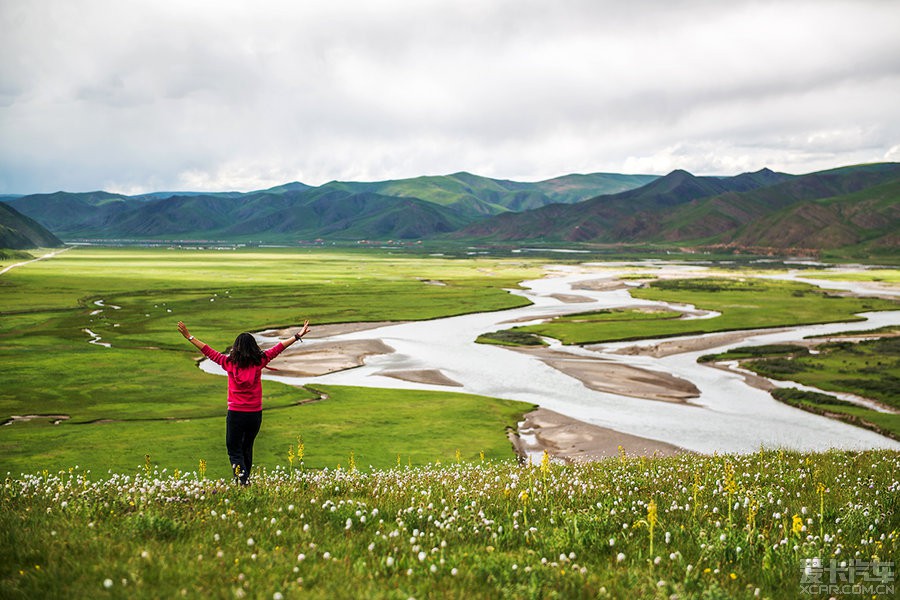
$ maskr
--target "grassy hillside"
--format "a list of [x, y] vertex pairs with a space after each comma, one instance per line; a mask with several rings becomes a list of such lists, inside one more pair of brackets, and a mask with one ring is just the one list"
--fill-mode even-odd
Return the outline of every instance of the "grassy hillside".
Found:
[[315, 188], [296, 182], [250, 193], [159, 192], [130, 197], [102, 192], [83, 194], [55, 193], [8, 199], [10, 203], [66, 239], [179, 239], [286, 242], [321, 238], [339, 240], [384, 239], [421, 239], [453, 231], [485, 216], [539, 207], [554, 202], [575, 202], [612, 190], [630, 189], [656, 177], [652, 176], [601, 174], [564, 176], [547, 182], [527, 183], [492, 179], [467, 173], [433, 176], [381, 182], [332, 182]]
[[849, 576], [872, 587], [866, 596], [892, 597], [895, 571], [889, 569], [900, 548], [900, 495], [896, 494], [900, 452], [800, 454], [770, 451], [740, 456], [681, 456], [670, 458], [615, 458], [588, 465], [528, 465], [458, 457], [437, 465], [356, 471], [349, 452], [341, 470], [310, 470], [284, 458], [281, 466], [245, 489], [208, 477], [199, 465], [190, 471], [160, 472], [152, 462], [124, 474], [86, 473], [81, 468], [6, 480], [0, 495], [0, 594], [4, 598], [98, 597], [159, 598], [185, 597], [238, 598], [694, 598], [730, 599], [828, 597], [827, 584], [845, 585]]
[[11, 249], [26, 249], [44, 247], [48, 248], [63, 246], [62, 241], [34, 220], [20, 213], [10, 206], [0, 203], [0, 248]]
[[505, 241], [512, 240], [555, 240], [573, 242], [637, 242], [652, 239], [658, 232], [662, 218], [676, 208], [693, 200], [713, 196], [735, 190], [744, 190], [782, 180], [783, 176], [772, 173], [745, 174], [735, 177], [697, 177], [680, 169], [639, 188], [615, 194], [597, 197], [574, 205], [554, 205], [513, 215], [503, 215], [473, 225], [457, 233], [456, 237]]
[[896, 180], [852, 193], [833, 196], [802, 203], [781, 210], [748, 224], [733, 236], [734, 243], [763, 245], [778, 248], [794, 247], [831, 249], [857, 247], [860, 252], [896, 252], [900, 247], [900, 172]]

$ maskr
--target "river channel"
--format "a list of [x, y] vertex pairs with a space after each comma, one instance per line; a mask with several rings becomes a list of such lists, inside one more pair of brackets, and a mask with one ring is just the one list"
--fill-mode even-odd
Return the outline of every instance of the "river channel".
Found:
[[[900, 444], [873, 432], [800, 410], [774, 400], [769, 393], [748, 385], [742, 375], [696, 363], [700, 355], [724, 351], [731, 347], [789, 342], [813, 335], [866, 330], [900, 323], [900, 310], [864, 314], [866, 321], [755, 331], [750, 338], [716, 347], [661, 356], [620, 354], [625, 346], [658, 344], [675, 338], [594, 345], [589, 348], [555, 345], [559, 353], [594, 357], [673, 375], [693, 383], [701, 393], [688, 403], [672, 403], [596, 391], [532, 356], [500, 347], [474, 343], [479, 334], [539, 321], [553, 316], [617, 307], [662, 306], [687, 311], [694, 308], [632, 298], [628, 289], [590, 290], [576, 284], [634, 272], [628, 264], [618, 274], [606, 265], [548, 266], [548, 277], [522, 283], [523, 289], [510, 292], [528, 298], [532, 305], [514, 309], [390, 325], [307, 342], [303, 345], [338, 341], [379, 339], [396, 351], [369, 357], [363, 366], [316, 377], [263, 376], [292, 385], [325, 384], [386, 388], [455, 391], [529, 402], [584, 422], [702, 452], [753, 452], [763, 447], [818, 451], [833, 448], [861, 449], [876, 448], [900, 449]], [[408, 381], [382, 375], [386, 371], [406, 371], [437, 370], [462, 387], [449, 387]], [[658, 264], [654, 275], [703, 269], [699, 267]], [[841, 283], [844, 288], [865, 294], [863, 285]], [[204, 360], [204, 371], [223, 373], [216, 365]], [[566, 296], [582, 296], [582, 302], [565, 302]]]

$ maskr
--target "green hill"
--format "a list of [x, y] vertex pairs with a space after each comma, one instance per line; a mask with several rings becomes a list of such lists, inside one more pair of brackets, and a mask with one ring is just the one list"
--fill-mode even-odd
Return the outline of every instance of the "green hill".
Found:
[[255, 192], [237, 193], [160, 192], [131, 197], [103, 192], [39, 194], [9, 199], [8, 203], [66, 239], [197, 239], [279, 241], [288, 242], [303, 239], [402, 239], [425, 238], [450, 232], [491, 215], [543, 206], [555, 202], [577, 202], [607, 191], [640, 186], [656, 176], [607, 174], [571, 175], [536, 183], [497, 180], [466, 173], [377, 182], [332, 182], [316, 187], [294, 182]]
[[298, 181], [259, 191], [243, 193], [159, 192], [132, 197], [103, 192], [42, 194], [7, 198], [3, 201], [64, 239], [125, 239], [255, 241], [287, 243], [308, 240], [450, 239], [467, 243], [648, 244], [675, 247], [709, 247], [758, 252], [803, 253], [833, 252], [839, 255], [885, 257], [897, 253], [900, 224], [900, 163], [883, 163], [843, 167], [804, 175], [791, 175], [765, 170], [728, 177], [697, 176], [679, 169], [663, 177], [602, 173], [569, 175], [533, 183], [486, 178], [466, 172], [377, 182], [330, 182], [314, 188]]
[[34, 220], [20, 213], [10, 206], [0, 203], [0, 248], [13, 249], [23, 249], [43, 247], [57, 247], [62, 246], [63, 242]]
[[494, 242], [519, 241], [614, 243], [648, 243], [683, 246], [716, 246], [767, 252], [834, 252], [849, 256], [885, 256], [896, 254], [900, 241], [900, 163], [882, 163], [846, 167], [798, 176], [779, 174], [766, 169], [730, 178], [697, 177], [683, 171], [675, 171], [640, 188], [617, 194], [595, 198], [575, 205], [556, 205], [516, 214], [501, 215], [478, 222], [456, 233], [455, 237]]

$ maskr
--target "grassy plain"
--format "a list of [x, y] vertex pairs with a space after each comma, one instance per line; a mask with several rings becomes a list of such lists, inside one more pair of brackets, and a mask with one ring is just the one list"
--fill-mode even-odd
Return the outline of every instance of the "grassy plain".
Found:
[[[70, 419], [54, 426], [43, 420], [15, 423], [0, 430], [0, 471], [31, 471], [79, 465], [97, 470], [131, 468], [148, 452], [163, 464], [185, 469], [202, 457], [210, 461], [212, 475], [223, 453], [225, 381], [202, 372], [194, 365], [199, 354], [177, 334], [176, 321], [185, 320], [195, 335], [223, 351], [239, 332], [297, 324], [310, 317], [314, 325], [339, 322], [421, 319], [518, 306], [528, 302], [503, 290], [541, 274], [537, 265], [523, 260], [412, 258], [388, 253], [315, 250], [189, 250], [78, 248], [49, 259], [13, 269], [0, 277], [0, 358], [4, 366], [0, 391], [0, 422], [14, 415], [67, 415]], [[377, 434], [400, 404], [427, 407], [447, 402], [461, 408], [454, 416], [466, 422], [465, 411], [481, 414], [480, 405], [459, 394], [392, 393], [394, 405], [375, 391], [341, 390], [332, 404], [347, 402], [351, 413], [369, 415], [356, 428], [360, 440], [377, 445]], [[391, 447], [356, 446], [361, 460], [379, 466], [390, 464], [397, 453], [422, 462], [450, 456], [470, 438], [470, 431], [451, 429], [433, 421], [436, 431], [423, 430], [407, 421], [392, 430]], [[265, 407], [292, 415], [270, 418], [257, 448], [263, 462], [284, 451], [304, 426], [296, 414], [322, 410], [309, 405], [292, 408], [315, 394], [274, 382], [265, 382]], [[505, 443], [504, 427], [515, 422], [506, 403], [485, 399], [479, 401], [501, 408], [487, 412], [497, 420], [474, 423], [485, 452], [496, 457], [497, 438]], [[344, 438], [317, 444], [309, 446], [309, 465], [334, 467], [334, 458], [350, 451]], [[443, 442], [440, 449], [407, 435], [411, 430]], [[112, 347], [89, 344], [88, 328]], [[503, 456], [513, 456], [507, 443]]]
[[[684, 598], [727, 599], [831, 597], [828, 591], [809, 592], [810, 572], [824, 584], [846, 584], [848, 576], [873, 587], [866, 597], [893, 597], [895, 571], [886, 571], [884, 561], [896, 561], [900, 544], [900, 453], [887, 451], [802, 454], [768, 451], [742, 456], [683, 455], [670, 458], [615, 458], [588, 465], [532, 465], [477, 460], [409, 468], [404, 466], [370, 472], [288, 468], [272, 471], [247, 489], [204, 478], [198, 472], [161, 474], [152, 467], [127, 474], [100, 477], [77, 470], [6, 480], [0, 493], [0, 595], [4, 598], [347, 598]], [[818, 557], [816, 567], [803, 564]]]
[[556, 318], [545, 324], [515, 328], [514, 330], [556, 338], [567, 344], [580, 344], [738, 330], [857, 320], [856, 312], [897, 309], [900, 303], [879, 299], [840, 297], [823, 292], [808, 284], [766, 280], [747, 277], [658, 280], [631, 291], [632, 296], [643, 299], [693, 305], [700, 309], [719, 312], [719, 316], [701, 319], [677, 319], [669, 312], [648, 313], [641, 311], [604, 311]]

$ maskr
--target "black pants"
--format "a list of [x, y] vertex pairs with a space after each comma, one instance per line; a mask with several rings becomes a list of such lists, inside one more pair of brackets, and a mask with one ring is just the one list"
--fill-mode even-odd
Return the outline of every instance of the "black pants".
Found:
[[262, 420], [262, 412], [244, 412], [228, 410], [226, 420], [226, 446], [232, 468], [235, 473], [235, 479], [239, 479], [241, 484], [247, 485], [252, 466], [253, 443], [260, 429]]

